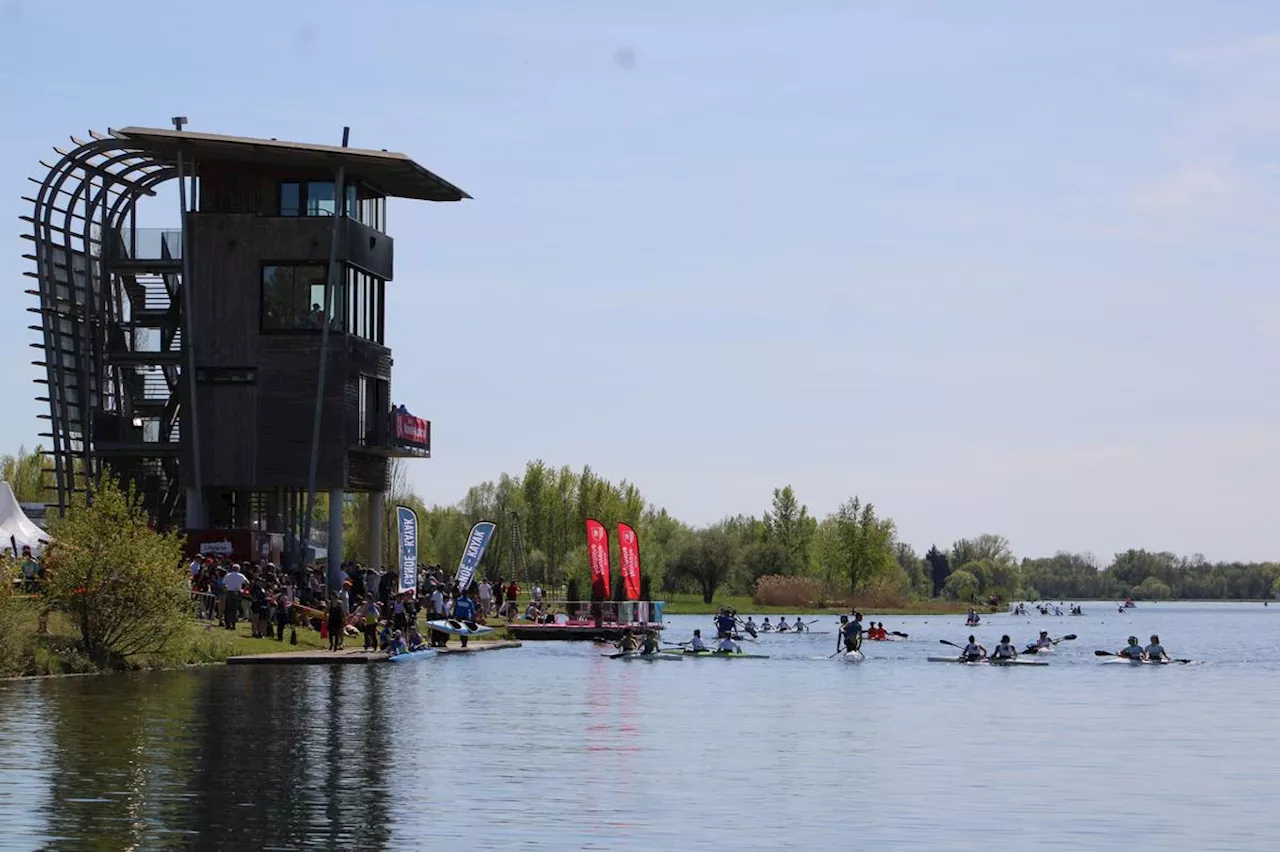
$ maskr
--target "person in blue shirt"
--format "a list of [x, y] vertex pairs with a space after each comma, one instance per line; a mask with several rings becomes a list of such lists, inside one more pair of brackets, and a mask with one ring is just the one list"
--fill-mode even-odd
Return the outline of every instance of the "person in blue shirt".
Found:
[[853, 652], [859, 650], [862, 628], [860, 622], [856, 620], [850, 621], [847, 615], [840, 616], [840, 636], [844, 644], [844, 650], [847, 652]]
[[715, 619], [718, 633], [717, 638], [722, 638], [726, 636], [732, 636], [734, 629], [734, 620], [732, 615], [726, 610], [721, 610]]
[[[476, 611], [475, 604], [471, 598], [469, 592], [463, 591], [455, 601], [453, 614], [455, 619], [464, 623], [464, 626], [470, 627], [474, 622]], [[465, 634], [460, 636], [461, 646], [465, 648], [467, 645], [468, 638]]]

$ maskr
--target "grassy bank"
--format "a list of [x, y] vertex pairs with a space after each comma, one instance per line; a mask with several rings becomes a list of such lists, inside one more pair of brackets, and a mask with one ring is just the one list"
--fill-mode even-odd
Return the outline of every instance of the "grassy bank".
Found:
[[[838, 615], [849, 611], [848, 607], [806, 608], [758, 605], [748, 596], [717, 596], [711, 604], [704, 603], [701, 596], [696, 594], [674, 594], [663, 610], [666, 614], [681, 615], [713, 614], [723, 607], [731, 607], [742, 615]], [[902, 606], [881, 608], [870, 604], [858, 606], [863, 613], [889, 616], [898, 615], [937, 615], [966, 613], [971, 605], [939, 600], [907, 601]]]
[[[173, 637], [163, 653], [131, 657], [118, 666], [104, 667], [91, 660], [81, 651], [79, 636], [73, 624], [61, 613], [50, 613], [46, 632], [38, 631], [39, 611], [35, 601], [15, 601], [14, 609], [0, 639], [0, 678], [98, 673], [103, 672], [171, 668], [222, 663], [234, 656], [328, 649], [328, 640], [315, 631], [301, 626], [296, 629], [297, 643], [292, 645], [288, 628], [283, 641], [253, 638], [248, 621], [241, 621], [234, 631], [227, 631], [221, 625], [192, 618], [181, 635]], [[471, 642], [495, 641], [509, 638], [505, 628], [498, 627], [492, 634], [471, 638]], [[347, 637], [347, 647], [360, 646], [363, 637]]]

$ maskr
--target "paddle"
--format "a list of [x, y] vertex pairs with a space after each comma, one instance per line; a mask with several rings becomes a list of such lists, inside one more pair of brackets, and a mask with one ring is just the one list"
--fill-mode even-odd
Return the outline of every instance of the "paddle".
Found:
[[964, 656], [963, 652], [966, 647], [958, 644], [945, 639], [941, 639], [938, 641], [942, 644], [948, 645], [960, 649], [962, 653], [961, 656]]
[[[1051, 644], [1055, 646], [1060, 642], [1065, 641], [1072, 641], [1078, 638], [1075, 634], [1068, 634], [1064, 636], [1056, 639], [1050, 639]], [[1032, 644], [1028, 646], [1023, 653], [1032, 654], [1036, 654], [1041, 650], [1040, 646]]]
[[898, 631], [889, 631], [890, 635], [898, 636], [902, 638], [909, 638], [909, 635], [907, 633]]

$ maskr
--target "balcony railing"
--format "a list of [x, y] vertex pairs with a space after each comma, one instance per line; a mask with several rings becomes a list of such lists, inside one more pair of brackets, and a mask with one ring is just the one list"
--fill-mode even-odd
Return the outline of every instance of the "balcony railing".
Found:
[[124, 228], [119, 231], [109, 247], [111, 258], [119, 260], [182, 260], [182, 230], [152, 228], [132, 229]]

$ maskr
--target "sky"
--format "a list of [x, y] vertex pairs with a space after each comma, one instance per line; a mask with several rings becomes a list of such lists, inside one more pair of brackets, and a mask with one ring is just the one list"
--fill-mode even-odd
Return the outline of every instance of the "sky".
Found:
[[[353, 146], [401, 150], [475, 196], [457, 205], [392, 201], [388, 229], [397, 244], [386, 337], [394, 352], [393, 397], [433, 423], [433, 459], [412, 463], [411, 481], [428, 502], [455, 503], [469, 487], [538, 458], [636, 482], [650, 501], [695, 524], [767, 509], [773, 488], [789, 484], [819, 517], [854, 495], [873, 502], [917, 550], [990, 531], [1007, 537], [1018, 555], [1157, 549], [1227, 560], [1280, 559], [1280, 289], [1280, 6], [1272, 2], [1109, 4], [705, 0], [689, 2], [259, 2], [102, 4], [0, 0], [0, 203], [11, 215], [0, 254], [11, 333], [0, 336], [3, 451], [37, 443], [36, 369], [20, 215], [51, 146], [106, 127], [161, 126], [184, 114], [190, 130], [336, 144], [348, 124]], [[155, 204], [142, 224], [174, 225], [176, 204]]]

